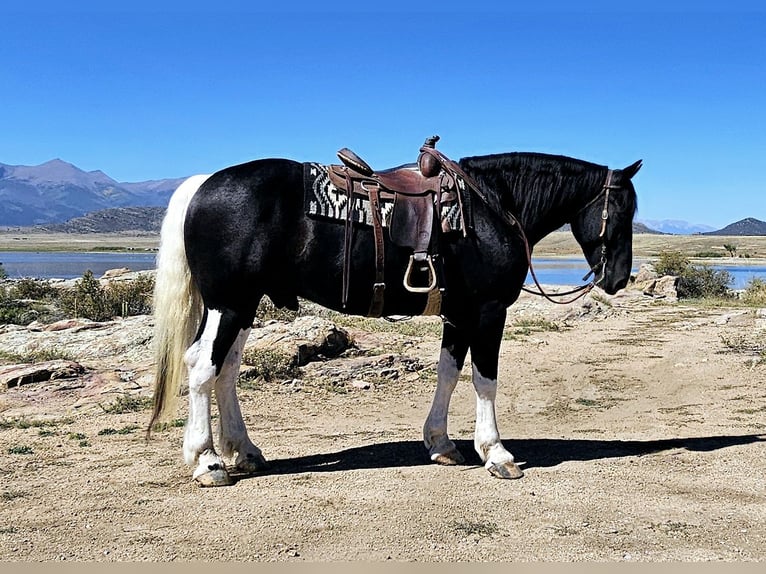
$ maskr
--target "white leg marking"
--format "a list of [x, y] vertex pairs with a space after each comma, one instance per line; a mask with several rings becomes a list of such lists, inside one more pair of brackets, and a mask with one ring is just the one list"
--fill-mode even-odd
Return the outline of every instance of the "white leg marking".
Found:
[[457, 464], [462, 463], [464, 459], [457, 450], [454, 443], [450, 440], [447, 433], [449, 404], [459, 378], [460, 372], [455, 359], [446, 348], [442, 348], [437, 370], [437, 384], [429, 414], [424, 425], [423, 432], [425, 446], [429, 449], [430, 460], [443, 464]]
[[[200, 339], [189, 348], [185, 355], [185, 361], [189, 370], [189, 410], [187, 423], [184, 436], [184, 457], [187, 464], [193, 465], [199, 462], [200, 466], [194, 475], [199, 473], [203, 463], [207, 465], [213, 465], [217, 464], [213, 443], [210, 415], [211, 396], [215, 374], [215, 367], [212, 362], [212, 348], [218, 329], [222, 313], [214, 310], [209, 310], [204, 331]], [[205, 454], [204, 461], [200, 455]]]
[[227, 356], [220, 374], [215, 384], [215, 392], [220, 416], [219, 443], [222, 456], [230, 458], [237, 454], [235, 462], [236, 467], [247, 472], [253, 472], [265, 466], [265, 461], [260, 450], [249, 439], [236, 392], [236, 384], [238, 377], [242, 352], [251, 329], [242, 330]]
[[473, 364], [473, 380], [476, 396], [476, 421], [474, 441], [474, 447], [490, 473], [501, 478], [518, 478], [523, 475], [515, 463], [513, 455], [504, 448], [501, 442], [496, 419], [495, 404], [497, 389], [497, 380], [484, 377], [480, 374], [477, 368]]

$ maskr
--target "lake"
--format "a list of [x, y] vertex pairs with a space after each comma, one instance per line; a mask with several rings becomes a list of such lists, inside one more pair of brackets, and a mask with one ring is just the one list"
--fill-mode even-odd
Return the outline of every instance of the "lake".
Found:
[[[96, 252], [33, 252], [9, 251], [0, 253], [0, 262], [10, 278], [30, 277], [35, 278], [58, 278], [69, 279], [81, 277], [86, 270], [91, 270], [97, 278], [110, 269], [126, 267], [134, 271], [155, 269], [156, 253]], [[588, 271], [589, 267], [583, 258], [543, 258], [533, 258], [535, 272], [539, 281], [543, 284], [575, 286], [583, 283], [582, 278]], [[766, 281], [766, 266], [730, 265], [712, 265], [717, 269], [724, 269], [730, 272], [734, 280], [731, 288], [738, 289], [744, 288], [754, 276]], [[527, 284], [533, 284], [532, 277], [528, 275]], [[637, 272], [637, 263], [632, 271]]]
[[81, 277], [87, 270], [91, 270], [96, 277], [100, 277], [106, 270], [125, 267], [135, 271], [151, 270], [155, 268], [156, 258], [156, 253], [96, 252], [36, 252], [9, 251], [0, 253], [0, 262], [10, 278], [19, 278], [28, 277], [41, 279], [54, 278], [68, 279]]

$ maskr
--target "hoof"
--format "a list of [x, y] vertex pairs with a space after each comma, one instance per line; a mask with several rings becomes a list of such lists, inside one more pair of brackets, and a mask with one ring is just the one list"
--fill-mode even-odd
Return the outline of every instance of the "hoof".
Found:
[[236, 469], [242, 473], [253, 474], [258, 472], [267, 468], [268, 464], [264, 457], [260, 454], [249, 453], [244, 457], [236, 461]]
[[452, 466], [462, 464], [466, 461], [463, 456], [458, 450], [452, 450], [445, 453], [431, 453], [431, 460], [439, 465]]
[[212, 464], [207, 467], [202, 467], [195, 471], [193, 478], [201, 487], [209, 487], [228, 486], [233, 484], [233, 481], [225, 467], [220, 464]]
[[519, 479], [525, 475], [519, 466], [513, 462], [508, 462], [506, 463], [498, 463], [490, 464], [485, 467], [492, 476], [503, 479]]

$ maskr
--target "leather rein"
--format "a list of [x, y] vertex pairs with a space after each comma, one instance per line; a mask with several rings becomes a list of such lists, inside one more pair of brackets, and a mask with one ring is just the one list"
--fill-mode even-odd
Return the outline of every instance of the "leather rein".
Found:
[[[614, 185], [612, 181], [614, 172], [610, 169], [607, 173], [606, 180], [600, 193], [579, 210], [577, 214], [584, 210], [604, 195], [604, 203], [601, 216], [601, 227], [599, 235], [602, 239], [601, 250], [601, 259], [597, 264], [592, 266], [588, 273], [582, 278], [583, 282], [594, 274], [594, 279], [588, 283], [560, 293], [546, 293], [540, 284], [534, 271], [530, 246], [520, 223], [519, 228], [524, 244], [530, 273], [539, 292], [522, 286], [522, 290], [532, 294], [542, 296], [552, 303], [559, 304], [569, 304], [584, 296], [604, 280], [607, 261], [607, 250], [604, 238], [609, 214], [608, 210], [610, 191], [620, 189], [620, 186]], [[566, 300], [557, 300], [556, 297], [564, 297], [575, 294], [573, 298]]]

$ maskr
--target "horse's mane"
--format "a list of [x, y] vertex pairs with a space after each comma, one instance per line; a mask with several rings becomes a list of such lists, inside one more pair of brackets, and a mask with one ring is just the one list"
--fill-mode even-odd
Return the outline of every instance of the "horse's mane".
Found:
[[531, 152], [515, 152], [462, 158], [458, 163], [481, 187], [493, 207], [525, 220], [529, 217], [557, 210], [580, 189], [599, 189], [607, 173], [608, 167], [569, 157]]

